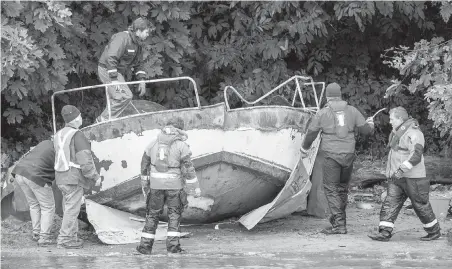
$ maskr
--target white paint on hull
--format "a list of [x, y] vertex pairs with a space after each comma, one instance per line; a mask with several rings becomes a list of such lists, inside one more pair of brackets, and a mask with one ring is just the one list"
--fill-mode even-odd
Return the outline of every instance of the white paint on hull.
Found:
[[[274, 131], [263, 131], [247, 128], [233, 131], [228, 131], [209, 129], [191, 130], [187, 131], [188, 137], [187, 143], [189, 144], [195, 158], [203, 155], [225, 151], [244, 154], [268, 161], [291, 169], [296, 165], [300, 155], [299, 149], [301, 145], [301, 135], [298, 131], [291, 128]], [[105, 190], [121, 183], [139, 174], [140, 170], [141, 159], [145, 148], [152, 140], [156, 138], [160, 131], [159, 129], [144, 131], [140, 136], [132, 132], [117, 138], [105, 140], [100, 142], [92, 141], [92, 149], [99, 161], [110, 161], [112, 162], [107, 171], [102, 167], [100, 172], [104, 179], [101, 190]], [[123, 160], [127, 163], [127, 167], [123, 167]]]

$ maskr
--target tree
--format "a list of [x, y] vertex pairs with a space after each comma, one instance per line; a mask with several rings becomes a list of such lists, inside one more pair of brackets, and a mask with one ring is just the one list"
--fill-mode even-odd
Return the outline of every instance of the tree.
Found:
[[[50, 95], [55, 91], [82, 86], [97, 84], [97, 60], [112, 34], [124, 30], [138, 16], [146, 17], [158, 27], [149, 38], [145, 47], [146, 67], [149, 78], [183, 76], [192, 76], [199, 84], [201, 104], [206, 105], [223, 101], [223, 90], [226, 85], [234, 85], [247, 100], [254, 100], [291, 76], [298, 74], [314, 76], [316, 80], [335, 81], [342, 85], [349, 102], [369, 114], [384, 106], [402, 104], [415, 108], [424, 106], [423, 96], [414, 95], [409, 98], [382, 98], [395, 71], [381, 63], [380, 55], [385, 49], [400, 45], [409, 46], [422, 39], [430, 40], [435, 35], [450, 39], [452, 34], [447, 24], [452, 12], [451, 2], [367, 1], [329, 2], [298, 1], [228, 2], [221, 1], [175, 2], [40, 1], [29, 1], [12, 2], [2, 1], [2, 138], [9, 143], [1, 149], [15, 151], [24, 150], [51, 133]], [[193, 90], [183, 83], [150, 86], [146, 98], [170, 108], [196, 106]], [[65, 95], [57, 98], [57, 111], [63, 105], [69, 103], [79, 106], [88, 122], [94, 119], [104, 108], [105, 97], [101, 91]], [[381, 124], [374, 141], [379, 149], [386, 137], [387, 125]], [[277, 93], [290, 99], [290, 88], [283, 88]], [[231, 106], [241, 106], [239, 99], [231, 99]], [[418, 110], [415, 115], [424, 117], [424, 110]]]
[[[392, 85], [386, 92], [387, 96], [399, 94], [401, 90], [408, 90], [411, 94], [419, 91], [423, 93], [428, 102], [429, 118], [433, 120], [434, 126], [441, 131], [441, 136], [449, 136], [452, 131], [452, 40], [444, 41], [444, 38], [438, 37], [429, 41], [423, 40], [415, 43], [412, 49], [405, 46], [401, 46], [397, 48], [391, 48], [386, 51], [384, 63], [398, 70], [402, 80], [394, 80]], [[392, 57], [387, 55], [392, 53]]]

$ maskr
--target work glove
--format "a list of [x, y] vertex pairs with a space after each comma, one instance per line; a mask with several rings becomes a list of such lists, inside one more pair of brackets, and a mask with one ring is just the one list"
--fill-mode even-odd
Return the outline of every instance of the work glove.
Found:
[[94, 187], [100, 187], [101, 186], [101, 182], [102, 180], [100, 176], [96, 181]]
[[195, 191], [194, 197], [200, 197], [201, 196], [201, 192], [200, 188], [196, 188]]
[[186, 193], [190, 196], [192, 196], [196, 197], [196, 198], [201, 196], [201, 191], [199, 187], [197, 188], [193, 188], [185, 186], [184, 188]]
[[374, 125], [374, 121], [373, 117], [368, 117], [366, 120], [367, 123], [373, 125]]
[[403, 173], [404, 173], [402, 169], [400, 167], [398, 170], [391, 175], [390, 179], [394, 181], [399, 179], [402, 178]]
[[303, 148], [302, 146], [300, 149], [300, 158], [303, 159], [307, 157], [308, 155], [308, 151], [304, 149]]
[[120, 86], [119, 83], [121, 82], [116, 79], [113, 79], [110, 84], [112, 84], [116, 93], [120, 92]]
[[[102, 179], [101, 177], [100, 177], [94, 182], [94, 186], [93, 184], [92, 188], [99, 188], [99, 190], [101, 185]], [[91, 189], [91, 194], [95, 194], [99, 192], [98, 191], [93, 189]]]
[[142, 97], [146, 92], [146, 87], [145, 83], [140, 83], [138, 88], [139, 92], [139, 96]]

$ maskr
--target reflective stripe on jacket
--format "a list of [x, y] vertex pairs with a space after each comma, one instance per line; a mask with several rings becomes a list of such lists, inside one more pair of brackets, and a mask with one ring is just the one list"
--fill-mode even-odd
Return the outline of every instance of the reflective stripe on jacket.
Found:
[[[423, 149], [425, 143], [424, 136], [417, 124], [411, 124], [404, 133], [400, 136], [399, 143], [397, 147], [391, 149], [388, 156], [388, 159], [385, 176], [389, 178], [393, 174], [400, 168], [404, 171], [402, 177], [413, 178], [422, 178], [426, 177], [426, 173], [423, 154], [420, 157], [420, 162], [418, 156], [415, 156], [420, 152], [416, 152], [416, 145], [420, 145]], [[413, 165], [413, 159], [418, 159], [419, 163]]]
[[168, 162], [168, 172], [158, 172], [155, 165], [159, 156], [158, 147], [158, 139], [151, 142], [147, 147], [143, 155], [141, 166], [141, 175], [149, 175], [150, 181], [150, 188], [155, 189], [182, 189], [186, 184], [189, 189], [199, 188], [199, 184], [193, 164], [191, 161], [191, 151], [188, 145], [185, 141], [187, 138], [186, 133], [173, 127], [174, 129], [169, 136], [163, 132], [158, 136], [166, 136], [165, 139], [172, 139], [173, 141], [169, 147]]
[[115, 80], [117, 76], [118, 72], [126, 76], [125, 72], [129, 72], [133, 67], [135, 75], [139, 79], [144, 79], [146, 73], [143, 66], [143, 47], [137, 43], [135, 39], [136, 37], [128, 31], [125, 31], [114, 34], [105, 48], [99, 60], [99, 65], [106, 69], [111, 79]]

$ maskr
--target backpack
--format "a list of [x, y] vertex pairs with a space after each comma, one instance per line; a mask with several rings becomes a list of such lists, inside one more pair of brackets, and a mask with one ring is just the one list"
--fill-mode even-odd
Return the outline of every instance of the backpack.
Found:
[[349, 120], [347, 116], [346, 117], [345, 109], [334, 111], [332, 107], [329, 107], [332, 113], [333, 113], [333, 117], [335, 126], [335, 134], [340, 138], [344, 138], [348, 135], [349, 131], [348, 120]]
[[[168, 172], [169, 168], [169, 163], [168, 159], [169, 155], [169, 151], [171, 144], [175, 141], [173, 140], [159, 139], [157, 142], [157, 156], [155, 164], [155, 167], [158, 172]], [[164, 132], [168, 134], [171, 132], [169, 128], [167, 128], [168, 130], [164, 129]]]

